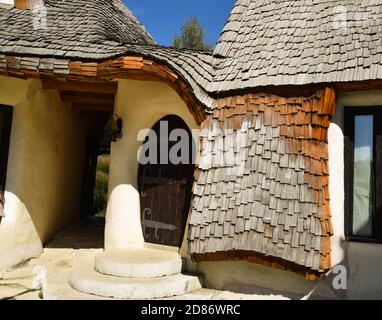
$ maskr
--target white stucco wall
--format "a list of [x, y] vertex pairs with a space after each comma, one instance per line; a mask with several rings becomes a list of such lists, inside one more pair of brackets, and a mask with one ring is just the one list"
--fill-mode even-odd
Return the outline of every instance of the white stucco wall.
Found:
[[340, 264], [345, 266], [348, 271], [348, 289], [346, 293], [347, 298], [352, 299], [382, 298], [382, 275], [380, 271], [382, 267], [382, 245], [378, 244], [358, 243], [345, 241], [344, 219], [345, 215], [344, 198], [345, 193], [344, 184], [344, 110], [348, 107], [363, 107], [382, 106], [382, 90], [371, 90], [367, 91], [362, 91], [342, 93], [338, 94], [337, 103], [336, 114], [332, 121], [329, 132], [329, 168], [331, 176], [330, 181], [331, 206], [335, 235], [332, 240], [334, 264]]
[[40, 80], [22, 80], [4, 77], [0, 77], [0, 104], [13, 106], [13, 118], [9, 154], [5, 198], [5, 216], [2, 220], [0, 226], [0, 270], [14, 265], [39, 254], [42, 250], [42, 245], [52, 237], [60, 230], [78, 217], [80, 203], [86, 124], [78, 110], [72, 110], [71, 106], [61, 102], [58, 92], [51, 90], [42, 90]]
[[105, 234], [105, 250], [144, 246], [144, 238], [142, 232], [140, 213], [140, 203], [138, 189], [138, 165], [137, 155], [142, 142], [137, 140], [138, 132], [143, 129], [151, 129], [155, 123], [167, 115], [176, 115], [183, 119], [190, 129], [197, 129], [198, 126], [184, 102], [174, 90], [166, 84], [159, 82], [124, 80], [118, 80], [118, 90], [115, 102], [115, 112], [123, 121], [123, 137], [119, 141], [112, 143], [109, 182], [109, 201], [107, 211]]

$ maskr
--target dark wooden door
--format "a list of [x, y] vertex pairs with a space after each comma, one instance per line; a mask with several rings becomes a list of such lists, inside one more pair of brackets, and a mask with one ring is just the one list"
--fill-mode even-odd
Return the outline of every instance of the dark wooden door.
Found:
[[[194, 170], [193, 155], [194, 146], [191, 134], [186, 124], [179, 118], [175, 116], [169, 116], [162, 119], [161, 122], [166, 122], [168, 126], [168, 132], [161, 132], [160, 127], [160, 121], [152, 129], [158, 134], [157, 147], [158, 161], [139, 166], [139, 185], [141, 204], [141, 215], [143, 232], [146, 242], [171, 246], [176, 246], [180, 247], [183, 239], [190, 206]], [[168, 163], [161, 163], [160, 158], [160, 154], [165, 155], [170, 153], [170, 149], [181, 140], [175, 142], [163, 143], [165, 138], [169, 142], [169, 133], [176, 129], [182, 129], [187, 132], [189, 144], [189, 157], [186, 163], [174, 164], [168, 158]]]

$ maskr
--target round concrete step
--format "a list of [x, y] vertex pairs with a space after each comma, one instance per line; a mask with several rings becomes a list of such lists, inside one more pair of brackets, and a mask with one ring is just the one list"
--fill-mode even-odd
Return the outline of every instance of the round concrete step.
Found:
[[182, 268], [182, 260], [178, 253], [151, 249], [131, 249], [127, 250], [119, 250], [102, 252], [95, 257], [95, 270], [102, 274], [128, 278], [152, 278], [173, 275], [180, 273]]
[[201, 289], [201, 285], [198, 277], [180, 274], [155, 278], [122, 278], [101, 274], [95, 271], [90, 264], [86, 267], [82, 266], [74, 268], [71, 274], [69, 282], [72, 288], [83, 293], [104, 297], [123, 299], [159, 299], [182, 295]]

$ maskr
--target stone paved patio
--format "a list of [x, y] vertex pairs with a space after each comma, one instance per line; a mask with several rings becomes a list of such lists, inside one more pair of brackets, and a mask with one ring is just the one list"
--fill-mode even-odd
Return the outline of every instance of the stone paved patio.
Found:
[[[74, 225], [61, 232], [46, 246], [42, 255], [9, 270], [0, 275], [0, 299], [29, 300], [41, 300], [42, 298], [52, 300], [106, 300], [103, 298], [81, 293], [74, 290], [69, 286], [68, 281], [71, 269], [74, 263], [85, 263], [94, 258], [95, 255], [103, 250], [103, 222], [94, 220], [93, 221], [81, 222]], [[170, 298], [170, 299], [193, 300], [282, 300], [288, 299], [287, 297], [271, 295], [252, 295], [207, 289], [202, 289], [186, 295], [177, 297]], [[46, 271], [46, 285], [43, 290], [29, 291], [34, 286], [36, 279], [36, 273], [42, 266]]]

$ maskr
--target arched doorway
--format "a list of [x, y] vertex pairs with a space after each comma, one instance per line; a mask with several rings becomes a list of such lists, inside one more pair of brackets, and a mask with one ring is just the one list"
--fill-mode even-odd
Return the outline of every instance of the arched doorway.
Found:
[[163, 118], [154, 125], [151, 134], [146, 137], [145, 144], [150, 147], [152, 152], [145, 148], [140, 157], [140, 162], [138, 174], [138, 181], [141, 205], [141, 214], [143, 233], [146, 242], [164, 245], [181, 247], [190, 207], [194, 169], [194, 162], [195, 146], [191, 132], [186, 123], [179, 116], [171, 115]]

